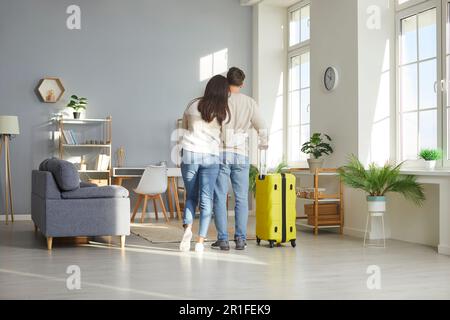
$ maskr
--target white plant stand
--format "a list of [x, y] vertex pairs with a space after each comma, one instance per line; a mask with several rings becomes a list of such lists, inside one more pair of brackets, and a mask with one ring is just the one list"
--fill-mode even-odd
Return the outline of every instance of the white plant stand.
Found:
[[[386, 248], [385, 224], [384, 221], [384, 212], [368, 212], [364, 237], [364, 247], [369, 247]], [[382, 239], [368, 239], [368, 236], [371, 230], [374, 223], [377, 219], [381, 222], [382, 235]]]

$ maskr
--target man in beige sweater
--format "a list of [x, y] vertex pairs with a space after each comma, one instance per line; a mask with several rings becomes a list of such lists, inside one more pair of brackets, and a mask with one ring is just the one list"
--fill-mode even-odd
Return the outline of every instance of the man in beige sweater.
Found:
[[224, 250], [229, 250], [227, 215], [227, 198], [229, 181], [230, 177], [235, 199], [235, 232], [236, 250], [244, 250], [246, 246], [246, 234], [248, 218], [248, 201], [249, 179], [249, 158], [248, 135], [249, 129], [254, 128], [257, 130], [259, 138], [259, 149], [268, 149], [268, 141], [267, 128], [259, 113], [256, 101], [240, 92], [245, 80], [245, 75], [243, 71], [234, 67], [229, 70], [227, 76], [230, 86], [231, 94], [229, 100], [229, 105], [231, 113], [231, 118], [222, 124], [222, 142], [221, 163], [219, 175], [216, 184], [214, 199], [214, 205], [215, 223], [218, 234], [218, 238], [216, 242], [212, 244], [212, 248]]

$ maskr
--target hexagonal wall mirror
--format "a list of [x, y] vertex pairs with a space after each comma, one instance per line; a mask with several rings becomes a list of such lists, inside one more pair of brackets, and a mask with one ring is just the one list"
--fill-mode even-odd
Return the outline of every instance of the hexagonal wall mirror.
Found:
[[65, 89], [60, 79], [58, 78], [45, 78], [40, 80], [37, 90], [42, 101], [46, 103], [55, 103], [60, 100], [65, 91]]

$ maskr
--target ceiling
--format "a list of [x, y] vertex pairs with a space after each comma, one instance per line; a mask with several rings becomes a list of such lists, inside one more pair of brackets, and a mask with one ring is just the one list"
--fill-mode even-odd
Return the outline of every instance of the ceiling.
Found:
[[288, 7], [300, 1], [298, 0], [263, 0], [264, 3], [272, 5], [280, 6], [284, 7]]
[[263, 2], [266, 4], [271, 5], [283, 7], [288, 7], [300, 1], [298, 0], [241, 0], [241, 5], [254, 5], [258, 3]]

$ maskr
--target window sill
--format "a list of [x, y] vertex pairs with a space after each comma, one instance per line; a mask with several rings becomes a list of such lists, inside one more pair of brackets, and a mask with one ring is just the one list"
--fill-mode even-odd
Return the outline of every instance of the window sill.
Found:
[[405, 169], [401, 170], [401, 173], [407, 175], [427, 176], [449, 176], [450, 178], [450, 170], [448, 169], [437, 169], [431, 170], [416, 168], [412, 168], [410, 169]]

